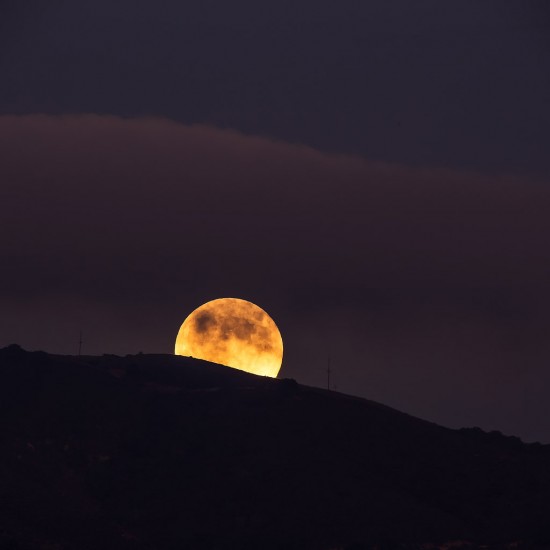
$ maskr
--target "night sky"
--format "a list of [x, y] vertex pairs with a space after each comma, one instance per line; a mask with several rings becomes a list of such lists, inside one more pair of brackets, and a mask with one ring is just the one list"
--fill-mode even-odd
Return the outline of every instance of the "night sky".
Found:
[[172, 352], [176, 333], [187, 314], [209, 299], [230, 296], [251, 300], [266, 310], [278, 324], [286, 347], [281, 375], [309, 385], [325, 386], [327, 359], [330, 354], [335, 389], [378, 401], [449, 427], [476, 426], [550, 444], [550, 6], [547, 1], [509, 0], [234, 1], [208, 0], [193, 3], [171, 0], [3, 1], [0, 5], [0, 347], [15, 342], [27, 349], [76, 354], [80, 329], [84, 332], [84, 354]]

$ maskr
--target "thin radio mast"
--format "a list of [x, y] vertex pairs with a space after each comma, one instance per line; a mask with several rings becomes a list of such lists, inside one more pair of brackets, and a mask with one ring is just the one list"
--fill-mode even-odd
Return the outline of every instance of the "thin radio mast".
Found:
[[327, 390], [330, 391], [330, 387], [331, 363], [331, 357], [329, 352], [327, 362]]

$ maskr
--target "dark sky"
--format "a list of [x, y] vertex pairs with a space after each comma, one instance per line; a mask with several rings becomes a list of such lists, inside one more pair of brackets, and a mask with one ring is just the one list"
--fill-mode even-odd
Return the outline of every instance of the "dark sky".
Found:
[[550, 252], [550, 8], [546, 1], [430, 0], [247, 2], [59, 1], [44, 2], [5, 1], [0, 4], [0, 252], [0, 346], [18, 341], [24, 348], [74, 354], [82, 327], [85, 353], [171, 352], [179, 325], [191, 310], [208, 300], [226, 295], [250, 299], [268, 311], [279, 325], [286, 346], [282, 375], [312, 385], [324, 385], [327, 356], [331, 353], [336, 389], [380, 401], [409, 413], [453, 427], [476, 425], [550, 443]]

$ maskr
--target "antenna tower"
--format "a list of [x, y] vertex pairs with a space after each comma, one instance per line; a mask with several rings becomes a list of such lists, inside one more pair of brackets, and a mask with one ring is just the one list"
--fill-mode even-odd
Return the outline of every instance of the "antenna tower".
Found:
[[328, 354], [327, 367], [327, 390], [331, 391], [330, 390], [330, 384], [331, 366], [331, 360], [330, 353]]

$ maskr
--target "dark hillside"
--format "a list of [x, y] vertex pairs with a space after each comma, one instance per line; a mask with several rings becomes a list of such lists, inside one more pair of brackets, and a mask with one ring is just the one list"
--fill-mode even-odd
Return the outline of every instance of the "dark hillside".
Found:
[[29, 353], [15, 346], [0, 350], [0, 549], [199, 549], [203, 548], [306, 549], [355, 548], [464, 540], [495, 546], [521, 541], [523, 545], [550, 543], [550, 449], [477, 429], [452, 431], [369, 401], [301, 386], [293, 381], [266, 379], [196, 360], [165, 355], [74, 357]]

